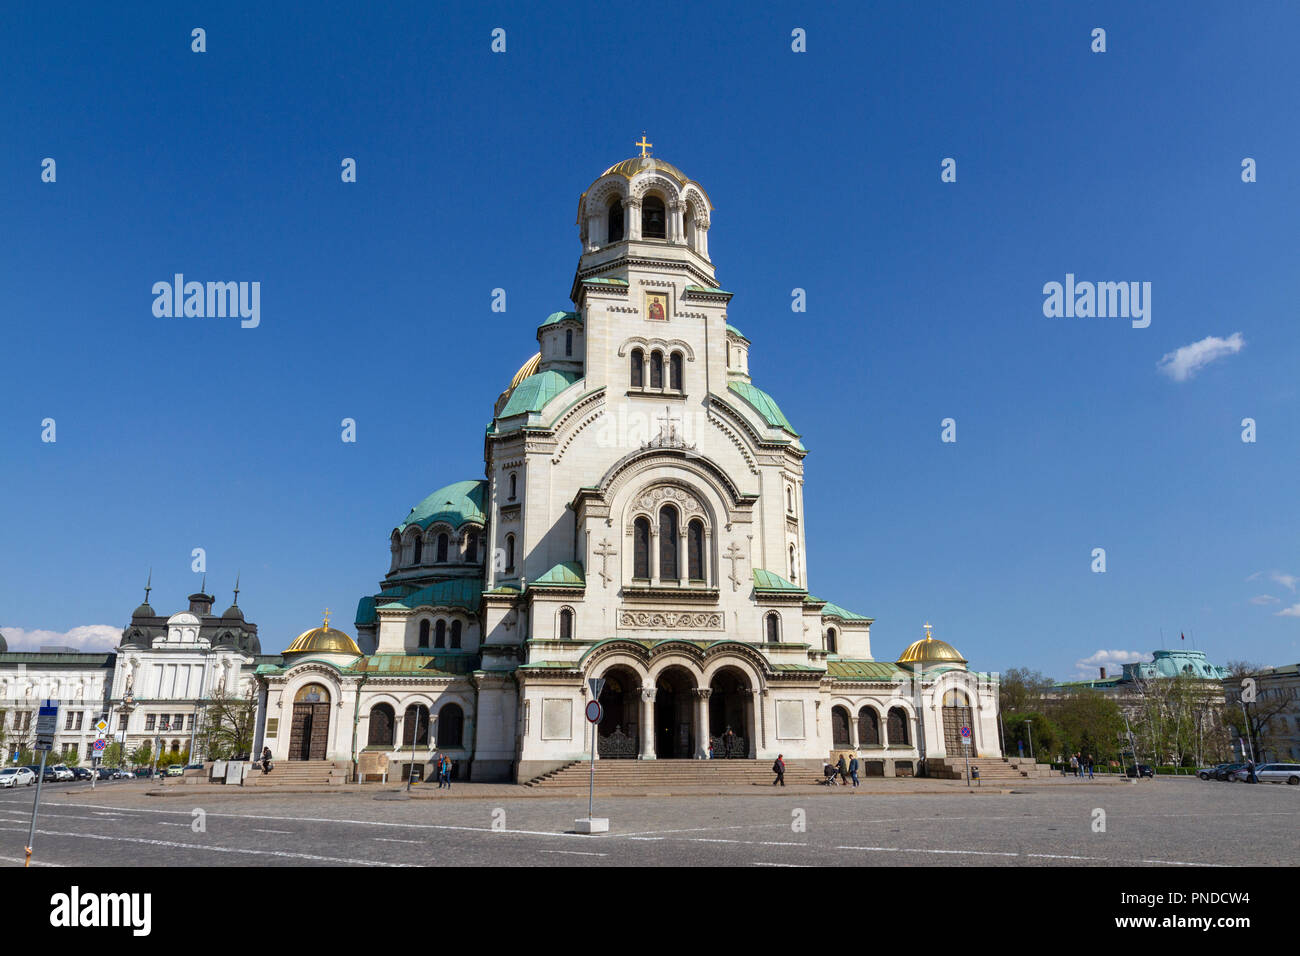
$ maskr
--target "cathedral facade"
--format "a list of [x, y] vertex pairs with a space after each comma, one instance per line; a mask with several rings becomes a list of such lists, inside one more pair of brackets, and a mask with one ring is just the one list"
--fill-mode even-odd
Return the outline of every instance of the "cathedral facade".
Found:
[[303, 633], [279, 664], [261, 667], [260, 739], [279, 759], [319, 759], [426, 764], [436, 750], [452, 756], [462, 777], [527, 780], [591, 754], [593, 726], [583, 717], [595, 678], [603, 681], [594, 749], [600, 759], [776, 758], [819, 761], [835, 751], [856, 751], [872, 773], [919, 772], [925, 761], [960, 755], [967, 739], [973, 755], [1000, 756], [995, 679], [971, 672], [955, 649], [926, 635], [898, 659], [873, 657], [870, 618], [813, 595], [807, 587], [804, 442], [775, 399], [750, 377], [750, 340], [728, 320], [732, 293], [719, 287], [708, 239], [713, 208], [703, 186], [644, 152], [605, 170], [578, 199], [577, 224], [582, 250], [570, 290], [571, 308], [551, 314], [536, 327], [537, 348], [496, 401], [484, 444], [485, 477], [448, 484], [417, 504], [389, 535], [390, 566], [377, 591], [359, 601], [353, 638], [327, 626]]

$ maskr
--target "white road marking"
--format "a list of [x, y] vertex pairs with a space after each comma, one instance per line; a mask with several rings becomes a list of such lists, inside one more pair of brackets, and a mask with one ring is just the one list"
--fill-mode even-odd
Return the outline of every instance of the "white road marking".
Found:
[[[371, 838], [378, 842], [395, 842], [413, 844], [423, 844], [425, 841], [392, 838]], [[288, 832], [286, 831], [268, 831], [271, 832]]]
[[800, 868], [804, 868], [802, 864], [770, 862], [756, 861], [750, 865], [757, 866], [783, 867]]
[[270, 829], [263, 829], [253, 828], [254, 832], [258, 832], [276, 834], [290, 834], [295, 831], [290, 831]]
[[545, 853], [592, 856], [598, 856], [603, 857], [609, 855], [605, 853], [581, 851], [557, 850], [542, 850], [538, 852]]
[[[63, 867], [63, 864], [45, 862], [41, 862], [34, 859], [30, 862], [30, 866], [41, 867]], [[0, 857], [0, 862], [19, 864], [25, 864], [26, 862], [23, 858], [5, 857]]]
[[[74, 832], [51, 831], [38, 828], [36, 832], [42, 835], [148, 845], [191, 850], [200, 850], [221, 853], [243, 854], [356, 865], [404, 867], [409, 865], [384, 861], [331, 857], [313, 854], [253, 849], [247, 849], [159, 840]], [[12, 832], [24, 832], [17, 828], [0, 827], [0, 829]]]
[[955, 850], [868, 846], [838, 846], [834, 849], [876, 852], [924, 853], [944, 855], [973, 855], [988, 856], [1017, 857], [1021, 854], [1014, 852]]

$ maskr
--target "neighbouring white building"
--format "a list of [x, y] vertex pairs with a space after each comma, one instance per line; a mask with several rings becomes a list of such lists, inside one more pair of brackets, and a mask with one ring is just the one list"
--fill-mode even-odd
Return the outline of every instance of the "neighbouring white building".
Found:
[[416, 505], [389, 535], [390, 566], [377, 592], [359, 601], [356, 640], [327, 625], [301, 634], [278, 663], [259, 667], [259, 739], [279, 759], [402, 763], [444, 751], [473, 779], [528, 779], [590, 754], [592, 729], [583, 716], [592, 677], [605, 680], [596, 744], [601, 759], [694, 759], [705, 755], [819, 761], [833, 751], [856, 750], [871, 773], [916, 773], [922, 763], [962, 755], [962, 727], [970, 727], [973, 756], [999, 757], [996, 678], [970, 672], [961, 654], [927, 634], [898, 658], [875, 659], [869, 618], [810, 594], [806, 558], [804, 444], [773, 397], [756, 384], [750, 369], [779, 368], [780, 354], [765, 354], [729, 322], [732, 293], [719, 288], [707, 238], [714, 209], [702, 185], [644, 152], [607, 169], [580, 196], [576, 216], [582, 251], [569, 293], [573, 308], [551, 314], [536, 328], [537, 347], [496, 402], [485, 436], [483, 478], [447, 484]]

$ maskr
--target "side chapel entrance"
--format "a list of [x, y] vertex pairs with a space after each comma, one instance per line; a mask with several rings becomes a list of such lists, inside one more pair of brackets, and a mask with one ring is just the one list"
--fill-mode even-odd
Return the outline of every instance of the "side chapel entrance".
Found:
[[298, 690], [294, 699], [289, 760], [325, 760], [327, 754], [330, 708], [329, 690], [319, 684], [307, 684]]

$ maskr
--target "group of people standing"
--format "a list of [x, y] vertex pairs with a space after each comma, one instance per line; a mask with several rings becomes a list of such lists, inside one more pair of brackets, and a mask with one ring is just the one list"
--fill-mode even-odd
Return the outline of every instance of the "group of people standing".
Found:
[[437, 753], [434, 757], [434, 768], [437, 775], [439, 789], [451, 789], [451, 784], [452, 762], [444, 753]]
[[[1086, 772], [1087, 779], [1094, 779], [1094, 762], [1091, 754], [1082, 754], [1076, 752], [1070, 756], [1069, 763], [1069, 770], [1071, 774], [1077, 778], [1082, 778]], [[1066, 771], [1064, 765], [1062, 771], [1064, 776]]]

